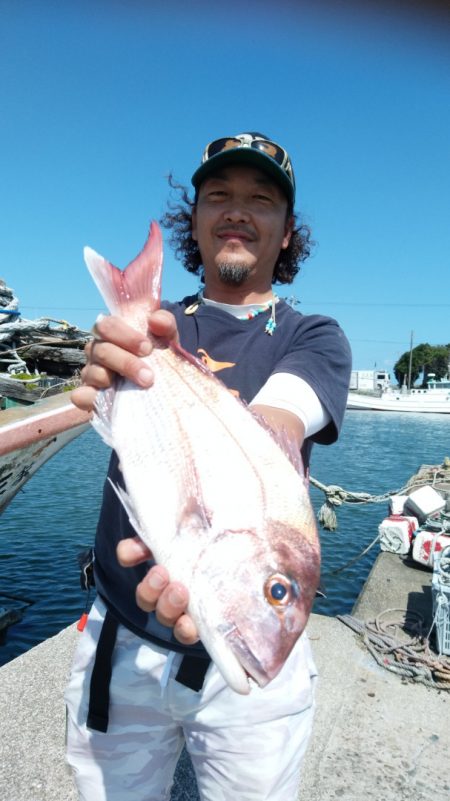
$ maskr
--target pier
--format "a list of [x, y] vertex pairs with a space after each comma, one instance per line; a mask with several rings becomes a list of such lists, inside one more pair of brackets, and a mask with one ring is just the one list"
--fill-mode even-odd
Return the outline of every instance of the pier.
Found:
[[[314, 731], [307, 755], [297, 801], [447, 801], [450, 797], [450, 772], [448, 768], [448, 755], [450, 748], [450, 692], [413, 683], [380, 667], [350, 628], [336, 618], [312, 614], [307, 629], [320, 675]], [[1, 714], [0, 719], [0, 797], [2, 801], [77, 801], [77, 794], [64, 756], [65, 714], [63, 694], [78, 634], [75, 624], [0, 669]], [[409, 608], [420, 609], [431, 617], [431, 571], [409, 567], [402, 558], [390, 553], [380, 553], [353, 611], [355, 617], [367, 620], [386, 609]], [[197, 801], [198, 796], [190, 762], [184, 753], [178, 767], [171, 801]]]

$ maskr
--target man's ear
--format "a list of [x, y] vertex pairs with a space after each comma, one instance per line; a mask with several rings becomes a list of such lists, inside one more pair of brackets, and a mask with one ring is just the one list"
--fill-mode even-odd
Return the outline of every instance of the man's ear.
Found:
[[282, 241], [281, 249], [287, 249], [294, 229], [295, 219], [293, 215], [290, 215], [286, 221], [285, 229], [285, 233], [284, 237]]

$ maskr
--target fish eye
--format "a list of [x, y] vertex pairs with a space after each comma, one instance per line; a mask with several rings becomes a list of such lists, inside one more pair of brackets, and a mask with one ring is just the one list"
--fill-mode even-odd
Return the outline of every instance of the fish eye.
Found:
[[266, 599], [271, 605], [279, 608], [286, 607], [298, 597], [299, 593], [299, 589], [297, 583], [293, 580], [281, 574], [274, 574], [267, 579], [264, 586], [264, 594]]

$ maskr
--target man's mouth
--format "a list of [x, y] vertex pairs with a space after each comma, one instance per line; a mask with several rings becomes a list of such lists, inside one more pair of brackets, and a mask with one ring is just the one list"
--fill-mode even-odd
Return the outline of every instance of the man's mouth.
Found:
[[232, 229], [223, 229], [217, 232], [218, 238], [224, 240], [228, 241], [249, 242], [254, 240], [254, 237], [249, 233], [245, 231], [236, 230]]

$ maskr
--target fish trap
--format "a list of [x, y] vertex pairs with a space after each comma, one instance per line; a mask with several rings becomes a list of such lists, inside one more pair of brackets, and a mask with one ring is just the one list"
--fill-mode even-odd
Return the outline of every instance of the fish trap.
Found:
[[433, 614], [433, 620], [436, 627], [436, 639], [439, 655], [450, 655], [450, 546], [448, 546], [435, 555], [432, 584]]

